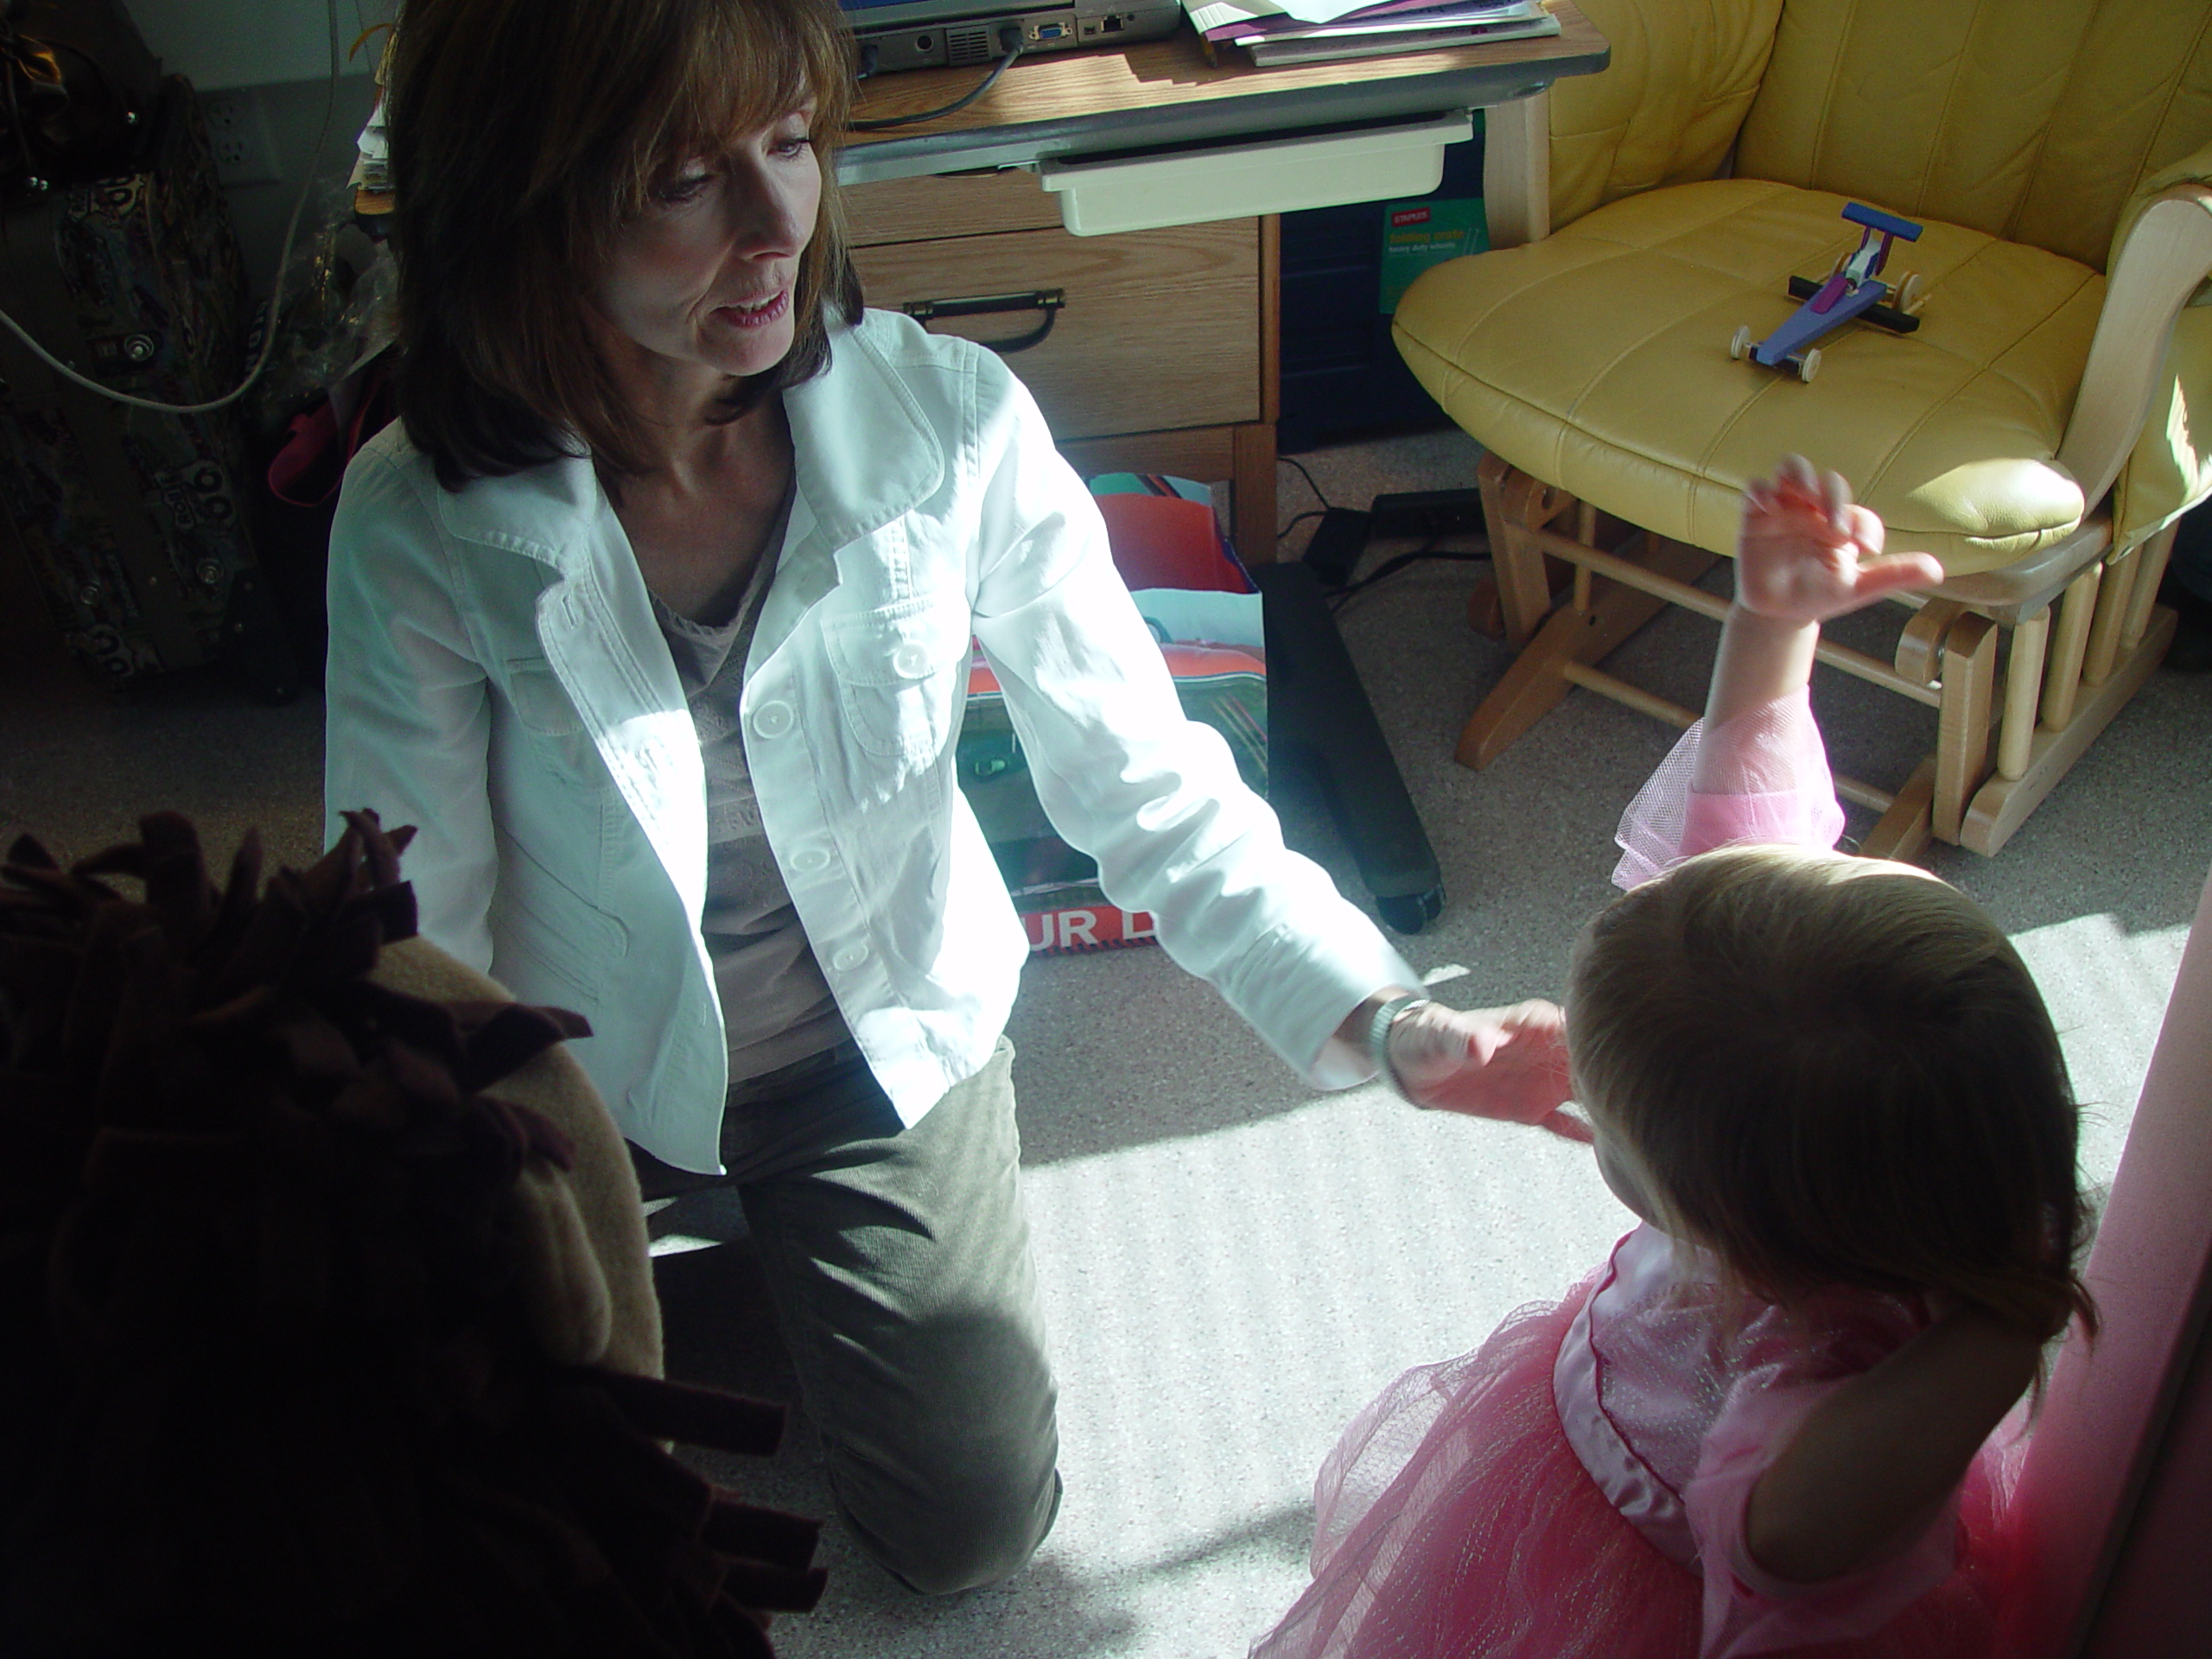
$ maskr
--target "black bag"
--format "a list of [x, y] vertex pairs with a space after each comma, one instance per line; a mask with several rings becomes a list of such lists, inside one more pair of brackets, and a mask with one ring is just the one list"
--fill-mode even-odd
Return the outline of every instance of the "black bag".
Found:
[[10, 198], [134, 170], [143, 155], [161, 86], [160, 67], [119, 0], [0, 0], [0, 194]]

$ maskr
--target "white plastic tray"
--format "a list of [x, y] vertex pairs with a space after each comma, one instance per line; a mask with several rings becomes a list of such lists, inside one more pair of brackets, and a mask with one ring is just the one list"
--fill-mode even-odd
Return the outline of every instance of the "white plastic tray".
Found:
[[1471, 114], [1459, 111], [1403, 125], [1284, 140], [1185, 150], [1129, 159], [1089, 162], [1043, 160], [1037, 164], [1043, 188], [1059, 194], [1064, 226], [1078, 237], [1105, 234], [1426, 194], [1441, 180], [1444, 148], [1472, 136]]

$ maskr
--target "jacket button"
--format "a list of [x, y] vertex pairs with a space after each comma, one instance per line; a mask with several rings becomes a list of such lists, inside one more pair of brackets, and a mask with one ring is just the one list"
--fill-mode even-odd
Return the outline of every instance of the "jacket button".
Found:
[[855, 942], [839, 948], [832, 957], [831, 965], [836, 970], [849, 972], [857, 969], [868, 959], [870, 953], [868, 944]]
[[818, 845], [810, 845], [800, 849], [791, 855], [788, 865], [793, 872], [799, 874], [810, 874], [820, 871], [829, 864], [830, 855], [827, 849]]
[[766, 738], [777, 738], [790, 733], [795, 722], [794, 712], [790, 704], [782, 702], [772, 701], [762, 704], [754, 710], [753, 716], [753, 728], [758, 734]]
[[929, 666], [928, 655], [921, 645], [907, 642], [900, 645], [894, 652], [892, 663], [895, 672], [905, 678], [919, 678], [927, 672]]

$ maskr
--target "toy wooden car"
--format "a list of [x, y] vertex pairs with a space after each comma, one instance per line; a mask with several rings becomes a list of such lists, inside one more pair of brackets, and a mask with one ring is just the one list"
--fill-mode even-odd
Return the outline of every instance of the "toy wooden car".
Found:
[[1922, 235], [1922, 225], [1852, 202], [1842, 210], [1844, 219], [1864, 226], [1858, 248], [1840, 262], [1825, 282], [1818, 284], [1795, 276], [1790, 280], [1791, 296], [1804, 302], [1780, 327], [1754, 345], [1748, 325], [1738, 327], [1730, 343], [1730, 356], [1739, 360], [1745, 357], [1765, 367], [1792, 370], [1801, 380], [1809, 382], [1819, 369], [1821, 353], [1813, 342], [1853, 319], [1862, 319], [1902, 334], [1917, 329], [1922, 294], [1917, 274], [1908, 274], [1894, 286], [1878, 279], [1896, 238], [1915, 242]]

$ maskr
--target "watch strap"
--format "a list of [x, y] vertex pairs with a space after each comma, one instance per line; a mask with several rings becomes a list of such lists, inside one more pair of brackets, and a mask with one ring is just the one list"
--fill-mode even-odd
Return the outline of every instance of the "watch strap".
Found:
[[1368, 1056], [1378, 1073], [1402, 1097], [1410, 1098], [1389, 1056], [1388, 1039], [1389, 1031], [1402, 1016], [1430, 1005], [1433, 1000], [1418, 993], [1407, 993], [1386, 1000], [1375, 1009], [1367, 1027], [1365, 1046]]

